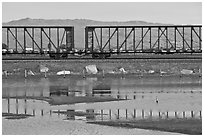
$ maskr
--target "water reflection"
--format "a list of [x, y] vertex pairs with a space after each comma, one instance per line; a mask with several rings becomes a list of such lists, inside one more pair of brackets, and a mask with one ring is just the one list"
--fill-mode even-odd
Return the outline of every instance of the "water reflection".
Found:
[[200, 119], [202, 118], [202, 114], [201, 110], [178, 111], [166, 111], [150, 109], [139, 109], [135, 108], [131, 109], [115, 109], [117, 108], [109, 109], [82, 109], [78, 110], [76, 109], [58, 110], [52, 109], [52, 107], [47, 104], [37, 101], [34, 102], [31, 100], [26, 101], [22, 99], [11, 99], [7, 98], [9, 99], [3, 99], [3, 113], [20, 114], [35, 116], [40, 117], [38, 116], [45, 117], [49, 116], [52, 117], [62, 117], [63, 120], [76, 120], [95, 121], [114, 120], [121, 119], [119, 120], [129, 119], [127, 120], [136, 119], [153, 119], [180, 118], [193, 118]]
[[61, 96], [59, 95], [74, 96], [94, 96], [103, 95], [107, 94], [115, 97], [123, 95], [124, 96], [134, 96], [133, 93], [168, 93], [175, 92], [173, 93], [186, 92], [201, 92], [202, 83], [201, 82], [201, 77], [195, 76], [187, 77], [172, 77], [144, 77], [142, 78], [134, 77], [122, 79], [118, 78], [88, 78], [84, 79], [75, 77], [73, 78], [65, 78], [67, 79], [57, 77], [48, 79], [50, 78], [44, 79], [46, 78], [26, 79], [3, 79], [3, 83], [2, 88], [3, 92], [3, 96], [46, 96], [48, 97], [54, 95]]
[[[202, 102], [201, 96], [202, 86], [201, 77], [195, 76], [187, 76], [179, 77], [181, 76], [151, 77], [143, 77], [141, 78], [137, 77], [119, 78], [99, 78], [95, 77], [91, 78], [84, 78], [72, 77], [62, 78], [58, 77], [50, 78], [14, 79], [3, 79], [2, 89], [3, 103], [2, 111], [6, 113], [23, 114], [30, 114], [34, 116], [50, 116], [54, 117], [57, 116], [67, 120], [74, 120], [78, 119], [89, 120], [101, 120], [120, 119], [160, 118], [164, 117], [169, 118], [173, 117], [184, 118], [190, 117], [201, 118], [201, 114]], [[118, 106], [110, 108], [101, 109], [100, 104], [98, 107], [78, 110], [79, 109], [63, 109], [55, 110], [47, 101], [37, 100], [33, 97], [65, 97], [96, 97], [98, 98], [103, 97], [119, 99], [124, 99], [127, 101], [117, 102]], [[174, 106], [172, 103], [172, 108], [167, 107], [169, 103], [168, 104], [168, 99], [170, 103], [175, 101], [178, 105]], [[161, 104], [157, 105], [154, 101], [157, 96]], [[185, 110], [178, 109], [184, 106]], [[149, 108], [147, 107], [149, 102]], [[175, 110], [171, 109], [175, 107]]]

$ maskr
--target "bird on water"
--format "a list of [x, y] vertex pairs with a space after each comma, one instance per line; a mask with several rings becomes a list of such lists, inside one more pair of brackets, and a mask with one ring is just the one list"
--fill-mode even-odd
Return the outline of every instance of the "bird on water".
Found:
[[159, 102], [157, 96], [156, 97], [156, 102], [158, 105]]

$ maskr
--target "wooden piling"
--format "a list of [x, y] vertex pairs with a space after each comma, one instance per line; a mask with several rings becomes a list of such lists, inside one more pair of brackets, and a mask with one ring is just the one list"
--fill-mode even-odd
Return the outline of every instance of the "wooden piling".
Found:
[[35, 116], [35, 109], [33, 109], [33, 116]]
[[105, 74], [103, 69], [102, 72], [102, 77], [105, 78]]
[[150, 112], [150, 118], [152, 118], [153, 113], [151, 109]]
[[199, 77], [201, 77], [202, 76], [201, 71], [199, 68]]
[[202, 118], [202, 112], [200, 110], [199, 115], [200, 113], [200, 118]]
[[119, 108], [117, 111], [118, 115], [117, 113], [117, 119], [119, 119]]
[[24, 77], [27, 78], [27, 70], [25, 69], [24, 73]]
[[161, 68], [160, 70], [160, 77], [162, 77]]
[[59, 114], [60, 110], [58, 110], [58, 117], [60, 117], [60, 112]]
[[27, 113], [27, 108], [25, 106], [25, 110], [24, 111], [26, 115]]
[[134, 109], [133, 114], [133, 118], [136, 118], [136, 109]]
[[63, 78], [67, 77], [65, 75], [65, 69], [63, 73]]
[[143, 77], [143, 70], [141, 70], [141, 77]]
[[5, 73], [6, 79], [8, 76], [8, 72], [6, 70]]
[[103, 110], [101, 110], [101, 120], [103, 120]]
[[16, 98], [16, 104], [18, 104], [18, 98]]
[[183, 111], [183, 118], [185, 118], [185, 111]]
[[8, 98], [8, 113], [10, 113], [10, 103]]
[[83, 72], [83, 78], [85, 78], [86, 77], [84, 69], [83, 70], [82, 74]]
[[52, 116], [52, 110], [50, 110], [50, 116]]
[[175, 110], [175, 118], [178, 118], [177, 113]]
[[144, 120], [144, 110], [142, 110], [142, 117]]
[[41, 112], [41, 116], [43, 116], [44, 115], [43, 110], [42, 108]]
[[191, 118], [195, 117], [194, 116], [194, 114], [192, 110], [191, 112]]
[[16, 103], [16, 114], [18, 114], [18, 105]]
[[124, 78], [124, 72], [122, 70], [122, 78]]
[[44, 77], [47, 78], [47, 74], [45, 70]]
[[111, 109], [109, 109], [109, 119], [111, 119]]
[[128, 118], [127, 109], [126, 110], [126, 120]]

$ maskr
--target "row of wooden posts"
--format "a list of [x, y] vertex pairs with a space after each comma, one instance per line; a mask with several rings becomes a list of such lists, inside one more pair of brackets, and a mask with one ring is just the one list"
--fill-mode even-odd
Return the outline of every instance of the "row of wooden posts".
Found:
[[[202, 111], [190, 111], [186, 112], [186, 111], [181, 112], [175, 111], [172, 113], [174, 113], [174, 117], [168, 115], [173, 112], [166, 111], [156, 111], [153, 115], [153, 111], [151, 110], [145, 112], [145, 110], [143, 109], [133, 109], [133, 114], [131, 114], [131, 117], [130, 116], [128, 117], [128, 109], [125, 109], [125, 115], [121, 115], [122, 110], [124, 113], [124, 109], [116, 109], [116, 113], [113, 113], [113, 110], [110, 109], [105, 111], [109, 113], [104, 113], [105, 110], [99, 110], [98, 109], [99, 113], [95, 110], [95, 113], [99, 114], [100, 118], [100, 120], [104, 120], [104, 118], [107, 119], [107, 117], [106, 118], [104, 117], [108, 115], [109, 118], [108, 119], [112, 119], [114, 115], [115, 116], [117, 116], [114, 118], [118, 119], [123, 118], [129, 119], [130, 118], [140, 118], [144, 119], [147, 118], [202, 118]], [[9, 98], [7, 103], [8, 107], [8, 113], [11, 113], [10, 108], [10, 101]], [[16, 114], [19, 114], [18, 105], [18, 100], [16, 100]], [[26, 105], [25, 104], [24, 113], [24, 114], [28, 114]], [[33, 109], [33, 114], [30, 115], [35, 115], [35, 109]], [[137, 112], [141, 111], [141, 115], [136, 115], [138, 114]], [[43, 110], [41, 110], [41, 114], [43, 117]], [[189, 114], [190, 112], [190, 116], [187, 116], [187, 112]], [[179, 117], [179, 113], [180, 115], [182, 114], [182, 116]], [[91, 114], [90, 112], [89, 116]], [[197, 112], [197, 117], [196, 115]], [[156, 115], [158, 116], [153, 116]], [[51, 111], [50, 112], [51, 114]], [[94, 116], [94, 113], [93, 114]], [[129, 114], [130, 115], [130, 112]]]

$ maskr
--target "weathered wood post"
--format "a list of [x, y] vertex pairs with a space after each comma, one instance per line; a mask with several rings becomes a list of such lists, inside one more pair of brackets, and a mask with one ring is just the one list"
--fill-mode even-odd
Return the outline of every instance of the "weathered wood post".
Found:
[[142, 117], [144, 120], [144, 110], [142, 108]]
[[200, 112], [200, 118], [202, 118], [202, 112], [200, 110], [199, 114]]
[[194, 114], [192, 110], [191, 112], [191, 118], [195, 117], [194, 116]]
[[67, 77], [65, 75], [65, 69], [63, 73], [63, 78]]
[[111, 119], [111, 109], [109, 109], [109, 119]]
[[33, 109], [33, 116], [35, 116], [35, 109]]
[[101, 110], [101, 119], [103, 122], [103, 110]]
[[153, 113], [151, 109], [150, 112], [150, 118], [152, 118]]
[[128, 113], [126, 108], [126, 119], [128, 118], [128, 114], [127, 113]]
[[134, 109], [133, 114], [133, 118], [136, 118], [136, 109]]
[[83, 70], [82, 74], [83, 72], [83, 78], [85, 78], [86, 77], [84, 69]]
[[177, 113], [175, 110], [175, 118], [178, 118]]
[[25, 69], [24, 73], [24, 77], [27, 78], [27, 70]]
[[118, 115], [117, 114], [117, 119], [119, 119], [119, 108], [117, 111]]
[[183, 111], [183, 118], [185, 118], [185, 111]]
[[44, 75], [44, 77], [47, 78], [47, 74], [45, 70]]

